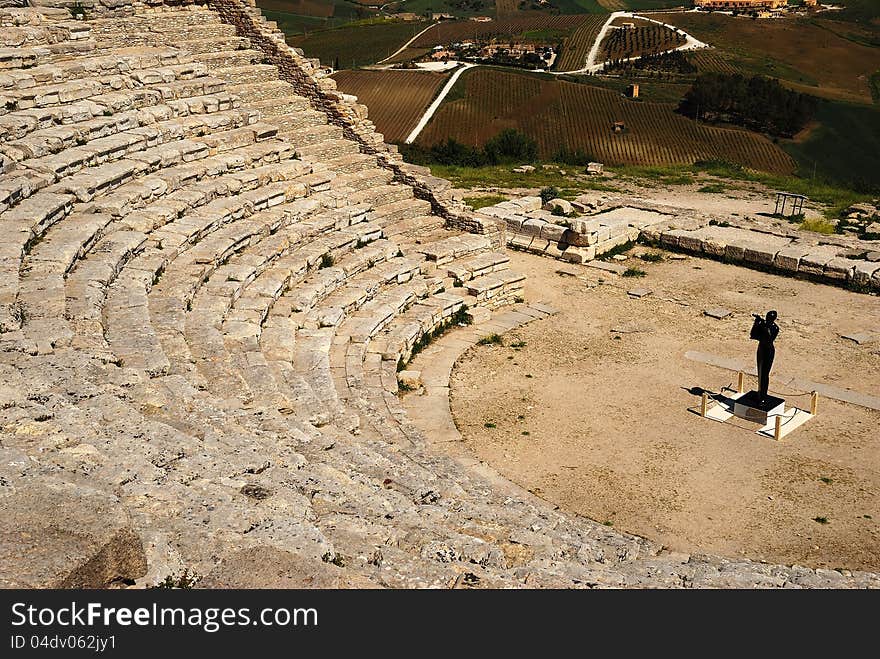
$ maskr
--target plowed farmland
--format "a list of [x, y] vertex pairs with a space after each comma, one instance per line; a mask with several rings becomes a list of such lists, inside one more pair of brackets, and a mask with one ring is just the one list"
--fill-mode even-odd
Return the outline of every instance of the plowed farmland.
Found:
[[[674, 112], [675, 105], [634, 101], [608, 90], [587, 85], [479, 67], [465, 73], [452, 91], [451, 100], [446, 101], [419, 137], [418, 143], [428, 146], [451, 137], [463, 143], [480, 145], [503, 129], [516, 128], [536, 139], [542, 157], [550, 159], [559, 148], [579, 149], [608, 164], [629, 164], [652, 165], [688, 164], [703, 160], [724, 160], [759, 170], [783, 173], [793, 172], [795, 165], [793, 159], [764, 136], [743, 130], [714, 127], [696, 123]], [[613, 122], [624, 121], [624, 130], [618, 134], [612, 131]]]
[[495, 37], [518, 37], [531, 31], [552, 30], [567, 32], [574, 31], [581, 22], [593, 18], [580, 15], [555, 15], [536, 13], [522, 13], [499, 18], [488, 22], [480, 22], [465, 20], [439, 23], [419, 37], [411, 46], [416, 49], [470, 40], [487, 39]]
[[689, 53], [688, 58], [697, 68], [698, 72], [716, 72], [730, 74], [740, 73], [739, 69], [726, 58], [721, 55], [715, 49], [701, 49]]
[[661, 25], [651, 24], [649, 25], [638, 25], [633, 28], [615, 28], [609, 30], [600, 48], [601, 56], [603, 60], [626, 59], [648, 54], [654, 54], [674, 49], [684, 44], [686, 40], [685, 36]]
[[576, 70], [583, 67], [589, 52], [602, 26], [607, 19], [605, 15], [593, 15], [587, 17], [570, 36], [563, 41], [562, 51], [554, 68], [560, 71], [567, 71]]
[[441, 73], [409, 71], [341, 71], [333, 75], [339, 90], [345, 93], [356, 95], [361, 103], [365, 104], [369, 109], [369, 119], [373, 121], [388, 142], [396, 142], [404, 140], [412, 130], [432, 100], [447, 76]]

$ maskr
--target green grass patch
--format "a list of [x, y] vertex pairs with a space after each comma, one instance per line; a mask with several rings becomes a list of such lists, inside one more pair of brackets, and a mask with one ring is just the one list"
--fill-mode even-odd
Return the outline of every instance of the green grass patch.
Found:
[[637, 278], [646, 276], [647, 273], [639, 268], [638, 267], [630, 266], [622, 273], [622, 277], [633, 277]]
[[721, 183], [711, 183], [705, 185], [698, 189], [698, 192], [705, 193], [721, 193], [726, 191], [730, 189], [730, 187]]
[[498, 195], [490, 195], [492, 196], [472, 197], [466, 197], [463, 199], [465, 203], [475, 210], [495, 205], [503, 202], [507, 200], [506, 197]]
[[[854, 203], [872, 200], [870, 193], [859, 192], [850, 187], [817, 179], [780, 175], [750, 170], [733, 163], [718, 161], [703, 161], [690, 166], [676, 166], [647, 168], [654, 176], [656, 181], [660, 175], [670, 178], [683, 174], [708, 174], [714, 177], [761, 184], [770, 189], [805, 195], [809, 200], [826, 206], [826, 218], [836, 219], [842, 210]], [[635, 178], [642, 168], [624, 167], [606, 167], [607, 170]]]
[[814, 521], [820, 524], [827, 524], [829, 523], [829, 519], [825, 516], [818, 516], [813, 518], [813, 522]]
[[695, 183], [693, 173], [688, 167], [637, 166], [619, 166], [612, 169], [619, 175], [643, 181], [652, 181], [664, 185], [689, 185]]
[[800, 223], [799, 228], [802, 230], [828, 235], [836, 233], [836, 225], [824, 218], [819, 218], [817, 219], [806, 219]]
[[[561, 198], [577, 196], [579, 191], [588, 190], [595, 190], [615, 192], [619, 191], [618, 187], [599, 181], [590, 180], [585, 176], [581, 178], [574, 173], [580, 168], [559, 165], [546, 169], [538, 164], [533, 172], [519, 173], [512, 171], [513, 166], [505, 165], [474, 167], [449, 166], [431, 164], [430, 168], [433, 175], [449, 180], [458, 187], [465, 188], [490, 187], [509, 188], [534, 187], [538, 188], [551, 186], [559, 188]], [[560, 174], [559, 167], [566, 171], [566, 175]]]
[[642, 254], [639, 258], [644, 261], [655, 263], [664, 261], [665, 257], [662, 253], [656, 252], [649, 252]]

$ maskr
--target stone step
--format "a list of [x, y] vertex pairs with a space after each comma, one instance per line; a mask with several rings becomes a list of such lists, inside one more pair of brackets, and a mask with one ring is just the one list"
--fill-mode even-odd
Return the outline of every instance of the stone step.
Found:
[[278, 71], [277, 67], [267, 64], [249, 64], [245, 65], [219, 68], [219, 67], [212, 68], [212, 74], [222, 78], [230, 85], [243, 84], [251, 84], [259, 82], [270, 82], [278, 80]]
[[346, 139], [333, 139], [305, 146], [298, 146], [296, 149], [297, 156], [301, 158], [316, 161], [324, 161], [359, 152], [359, 148], [357, 143]]
[[508, 270], [503, 270], [473, 278], [465, 284], [465, 290], [476, 299], [478, 304], [486, 306], [495, 307], [513, 302], [516, 298], [521, 296], [522, 290], [522, 283], [525, 279], [524, 275]]
[[375, 208], [380, 208], [400, 201], [413, 199], [412, 187], [390, 184], [385, 185], [371, 186], [351, 194], [349, 198], [352, 203], [362, 203], [367, 204]]
[[367, 170], [377, 167], [377, 161], [375, 156], [357, 152], [326, 159], [326, 164], [334, 171], [344, 174]]
[[217, 51], [196, 54], [191, 56], [193, 60], [203, 63], [213, 70], [224, 69], [230, 67], [245, 67], [262, 61], [265, 57], [261, 51], [252, 49], [239, 49], [241, 50]]
[[[306, 147], [332, 141], [340, 140], [343, 133], [342, 128], [331, 124], [312, 124], [290, 129], [284, 129], [279, 132], [279, 136], [287, 139], [298, 147]], [[316, 116], [315, 121], [320, 120]]]
[[[305, 97], [291, 94], [285, 96], [269, 98], [262, 100], [249, 101], [248, 107], [259, 111], [264, 118], [273, 118], [280, 128], [302, 125], [298, 120], [289, 124], [284, 121], [285, 116], [294, 119], [302, 113], [317, 113]], [[326, 115], [319, 113], [323, 119], [322, 123], [326, 123]]]
[[68, 41], [76, 41], [89, 38], [90, 29], [82, 23], [77, 21], [58, 22], [46, 23], [36, 25], [4, 26], [3, 32], [0, 36], [0, 47], [18, 48], [62, 43]]
[[100, 137], [108, 128], [119, 121], [116, 115], [122, 115], [123, 121], [131, 117], [126, 112], [135, 112], [139, 122], [153, 122], [174, 117], [182, 117], [198, 114], [205, 114], [238, 108], [239, 100], [224, 92], [214, 94], [171, 100], [166, 103], [127, 110], [123, 109], [115, 114], [104, 106], [88, 101], [47, 108], [35, 108], [12, 112], [0, 118], [0, 131], [5, 141], [23, 139], [33, 132], [53, 128], [62, 128], [77, 132], [97, 132]]
[[412, 198], [406, 198], [390, 203], [376, 206], [370, 215], [370, 221], [373, 221], [385, 228], [387, 227], [389, 231], [393, 231], [392, 225], [399, 222], [430, 214], [431, 207], [430, 203], [424, 200]]
[[443, 267], [447, 274], [457, 282], [466, 282], [477, 277], [494, 272], [507, 269], [510, 258], [505, 252], [488, 252], [472, 257], [458, 260]]
[[159, 70], [176, 65], [185, 64], [184, 59], [177, 49], [165, 47], [146, 47], [142, 48], [121, 48], [104, 54], [87, 57], [56, 61], [52, 63], [16, 70], [10, 70], [0, 74], [3, 88], [23, 89], [40, 85], [57, 84], [88, 78], [101, 78], [116, 75], [125, 75], [140, 71]]
[[45, 129], [32, 133], [28, 138], [11, 142], [3, 150], [7, 156], [37, 171], [42, 171], [57, 177], [68, 176], [83, 168], [117, 159], [141, 150], [183, 138], [192, 138], [249, 126], [255, 131], [260, 130], [260, 137], [265, 137], [265, 132], [257, 122], [258, 115], [251, 111], [236, 109], [147, 123], [150, 113], [132, 111], [92, 120], [79, 126], [80, 131], [69, 127]]
[[296, 94], [290, 84], [279, 80], [272, 82], [247, 83], [228, 85], [225, 90], [239, 97], [244, 103], [251, 104], [256, 104], [274, 99], [281, 99], [289, 97]]
[[478, 253], [491, 249], [491, 241], [486, 237], [475, 234], [462, 234], [450, 236], [446, 239], [416, 248], [430, 261], [434, 261], [439, 267], [461, 257]]
[[375, 168], [363, 169], [338, 176], [336, 180], [339, 184], [344, 185], [356, 191], [362, 191], [387, 185], [393, 180], [393, 173], [389, 170], [373, 167]]

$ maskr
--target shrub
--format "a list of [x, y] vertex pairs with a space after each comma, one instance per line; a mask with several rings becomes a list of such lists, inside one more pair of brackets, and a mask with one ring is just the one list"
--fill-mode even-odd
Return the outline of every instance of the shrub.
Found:
[[486, 142], [483, 148], [484, 158], [488, 164], [499, 164], [517, 162], [531, 162], [537, 159], [537, 142], [526, 135], [514, 129], [506, 129]]
[[622, 276], [627, 277], [642, 277], [646, 276], [646, 272], [636, 267], [628, 267], [622, 274]]
[[503, 339], [498, 333], [493, 333], [483, 337], [477, 341], [477, 345], [503, 345]]
[[551, 200], [557, 198], [559, 195], [559, 190], [555, 187], [550, 186], [540, 189], [540, 196], [543, 204], [547, 203]]
[[160, 589], [192, 589], [199, 578], [194, 572], [190, 573], [188, 569], [184, 569], [181, 575], [177, 577], [173, 575], [167, 575], [162, 581], [157, 583], [153, 588]]
[[334, 265], [334, 259], [332, 255], [328, 253], [322, 255], [319, 265], [319, 269], [331, 267]]

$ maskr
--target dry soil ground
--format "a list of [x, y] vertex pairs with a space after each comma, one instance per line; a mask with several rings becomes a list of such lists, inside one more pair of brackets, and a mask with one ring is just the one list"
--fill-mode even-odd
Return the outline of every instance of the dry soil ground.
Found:
[[[673, 549], [834, 568], [880, 570], [880, 412], [823, 398], [819, 415], [779, 442], [756, 435], [757, 425], [737, 420], [723, 424], [701, 418], [691, 411], [700, 399], [688, 390], [697, 386], [715, 391], [734, 382], [736, 373], [685, 359], [686, 350], [699, 350], [752, 363], [756, 344], [748, 340], [751, 313], [777, 308], [781, 330], [773, 373], [777, 391], [781, 376], [795, 376], [880, 396], [880, 342], [860, 346], [838, 335], [864, 329], [880, 332], [880, 299], [827, 286], [784, 278], [695, 258], [638, 264], [648, 275], [640, 279], [622, 278], [521, 253], [512, 253], [512, 267], [527, 274], [526, 299], [547, 302], [561, 310], [557, 316], [528, 325], [505, 336], [505, 346], [475, 346], [456, 364], [451, 385], [452, 413], [469, 449], [508, 478], [564, 508], [661, 542]], [[729, 319], [717, 320], [701, 315], [704, 308], [720, 306], [735, 312]], [[625, 293], [636, 286], [653, 289], [653, 295], [636, 300]], [[788, 403], [808, 407], [808, 397], [788, 397]], [[561, 269], [579, 273], [577, 277], [556, 274]]]

